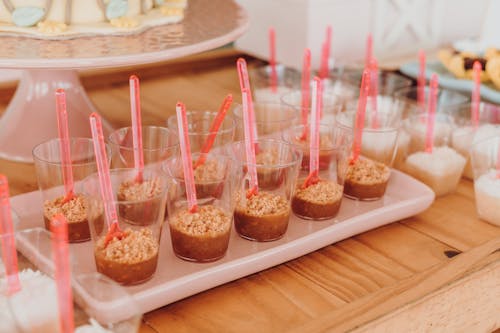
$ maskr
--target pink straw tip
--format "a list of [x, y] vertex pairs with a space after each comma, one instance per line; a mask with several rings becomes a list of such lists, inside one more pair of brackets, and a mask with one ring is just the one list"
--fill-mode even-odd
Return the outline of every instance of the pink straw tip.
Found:
[[430, 85], [429, 102], [426, 134], [425, 151], [432, 154], [434, 141], [434, 136], [435, 116], [437, 103], [438, 85], [438, 75], [435, 73], [431, 75]]
[[370, 72], [368, 68], [363, 71], [358, 102], [357, 112], [355, 117], [354, 128], [354, 132], [353, 153], [352, 162], [356, 161], [360, 155], [362, 144], [362, 135], [365, 123], [365, 114], [366, 110], [367, 98], [369, 94], [370, 88]]
[[140, 93], [139, 78], [135, 75], [131, 75], [129, 80], [130, 92], [130, 101], [133, 143], [134, 163], [134, 167], [137, 173], [136, 180], [138, 182], [142, 182], [143, 178], [144, 160], [143, 150], [142, 133], [142, 127]]

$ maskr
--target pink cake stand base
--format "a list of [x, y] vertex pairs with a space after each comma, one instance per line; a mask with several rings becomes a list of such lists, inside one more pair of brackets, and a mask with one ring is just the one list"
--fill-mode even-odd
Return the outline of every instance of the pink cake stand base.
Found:
[[[69, 128], [70, 136], [75, 137], [90, 137], [89, 115], [96, 110], [86, 93], [78, 77], [78, 73], [74, 70], [34, 69], [24, 70], [18, 87], [14, 96], [0, 120], [0, 158], [23, 162], [32, 162], [32, 149], [38, 144], [55, 137], [57, 133], [57, 127], [54, 90], [62, 87], [66, 92]], [[108, 122], [103, 119], [103, 128], [106, 136], [112, 129]]]

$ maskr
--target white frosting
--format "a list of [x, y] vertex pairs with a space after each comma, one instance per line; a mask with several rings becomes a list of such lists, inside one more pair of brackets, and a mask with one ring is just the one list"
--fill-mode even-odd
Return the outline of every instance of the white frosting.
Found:
[[461, 177], [466, 161], [464, 157], [449, 147], [444, 146], [434, 148], [432, 153], [419, 152], [409, 155], [406, 160], [405, 171], [426, 184], [433, 189], [437, 196], [446, 194], [455, 190]]
[[111, 331], [106, 329], [99, 324], [95, 319], [91, 318], [90, 317], [89, 323], [90, 321], [90, 324], [77, 327], [75, 330], [75, 333], [114, 333]]
[[[10, 315], [10, 320], [17, 323], [22, 332], [59, 332], [59, 314], [57, 300], [56, 286], [53, 280], [40, 272], [28, 269], [18, 273], [21, 286], [21, 290], [10, 296], [8, 299], [4, 297], [2, 304], [10, 304], [10, 311], [3, 311], [2, 315], [6, 318]], [[0, 285], [4, 291], [6, 287], [6, 280], [4, 278], [0, 280]], [[11, 330], [12, 333], [18, 332], [15, 330]]]
[[[411, 137], [411, 151], [420, 151], [424, 150], [425, 146], [426, 137], [427, 129], [427, 123], [425, 122], [416, 121], [408, 125], [408, 121], [407, 119], [406, 129]], [[437, 121], [436, 121], [434, 125], [433, 137], [435, 146], [440, 146], [449, 144], [450, 135], [451, 135], [453, 127], [449, 124]]]
[[489, 172], [479, 177], [474, 183], [476, 201], [476, 205], [479, 217], [493, 224], [500, 226], [500, 205], [498, 204], [500, 201], [500, 179], [496, 177], [496, 170], [490, 170]]

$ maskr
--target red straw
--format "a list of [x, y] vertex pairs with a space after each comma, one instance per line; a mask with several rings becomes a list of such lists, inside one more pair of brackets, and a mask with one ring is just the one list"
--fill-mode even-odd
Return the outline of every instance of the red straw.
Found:
[[134, 160], [134, 167], [137, 171], [136, 182], [142, 182], [143, 178], [144, 161], [142, 135], [141, 112], [140, 93], [139, 80], [137, 76], [133, 75], [129, 78], [130, 96], [131, 115], [132, 125], [133, 142]]
[[475, 129], [479, 126], [479, 118], [480, 96], [480, 90], [481, 82], [480, 77], [482, 69], [482, 65], [479, 61], [475, 61], [473, 65], [473, 71], [474, 87], [472, 91], [472, 97], [471, 95], [472, 100], [471, 107], [471, 123]]
[[[252, 142], [256, 142], [258, 140], [258, 136], [257, 129], [255, 125], [254, 113], [254, 109], [252, 95], [250, 86], [248, 73], [247, 66], [245, 59], [239, 58], [237, 61], [237, 68], [239, 77], [241, 93], [245, 89], [248, 97], [248, 107], [251, 111], [251, 122], [253, 125], [253, 131], [252, 135], [253, 139]], [[255, 143], [255, 150], [258, 151], [258, 147]]]
[[66, 195], [63, 201], [63, 203], [67, 202], [74, 198], [74, 186], [69, 139], [68, 118], [67, 114], [65, 93], [64, 89], [57, 89], [55, 94], [56, 98], [56, 108], [60, 149], [63, 179]]
[[326, 31], [326, 35], [324, 43], [322, 45], [321, 61], [320, 66], [320, 78], [324, 79], [328, 76], [329, 70], [329, 62], [331, 46], [332, 32], [332, 27], [328, 24]]
[[184, 175], [184, 180], [185, 184], [188, 203], [188, 208], [189, 212], [193, 213], [197, 211], [197, 202], [196, 193], [192, 163], [190, 145], [188, 133], [188, 125], [185, 105], [179, 101], [176, 105], [176, 110], [178, 127], [181, 153]]
[[199, 158], [196, 162], [193, 168], [195, 169], [199, 166], [205, 163], [206, 159], [206, 154], [208, 154], [212, 147], [215, 141], [218, 131], [224, 120], [226, 114], [232, 104], [233, 98], [231, 94], [228, 94], [225, 98], [216, 116], [212, 122], [209, 131], [210, 133], [205, 142], [201, 150], [201, 154]]
[[372, 57], [370, 64], [370, 98], [371, 104], [372, 128], [379, 128], [378, 119], [378, 108], [377, 104], [378, 90], [378, 63], [376, 58]]
[[365, 53], [366, 51], [365, 58], [365, 68], [369, 68], [370, 62], [373, 56], [373, 38], [371, 33], [369, 33], [367, 37], [366, 44], [366, 48]]
[[108, 160], [105, 147], [101, 118], [98, 114], [94, 112], [89, 117], [97, 166], [101, 195], [104, 205], [108, 229], [108, 234], [106, 235], [105, 244], [107, 244], [115, 237], [120, 239], [123, 235], [118, 224], [118, 218], [114, 202], [114, 198], [110, 176]]
[[2, 253], [7, 279], [7, 294], [11, 295], [20, 290], [21, 288], [18, 273], [18, 263], [15, 242], [13, 220], [12, 222], [9, 194], [9, 189], [7, 177], [0, 173], [0, 229]]
[[69, 256], [68, 235], [67, 219], [61, 214], [57, 214], [51, 219], [50, 227], [52, 234], [52, 243], [53, 259], [55, 266], [55, 278], [57, 289], [59, 311], [60, 317], [60, 333], [72, 333], [74, 329], [73, 310], [73, 301], [71, 285], [71, 276]]
[[245, 88], [242, 92], [243, 116], [244, 128], [245, 144], [245, 148], [247, 163], [247, 169], [250, 176], [250, 188], [247, 194], [247, 197], [251, 197], [253, 195], [258, 193], [258, 181], [256, 167], [255, 148], [253, 136], [253, 128], [254, 124], [251, 120], [253, 110], [249, 106], [249, 97]]
[[306, 48], [304, 51], [303, 65], [302, 74], [302, 79], [301, 83], [302, 87], [301, 101], [303, 132], [300, 140], [306, 140], [307, 138], [308, 111], [310, 103], [310, 76], [311, 54], [310, 49]]
[[355, 135], [353, 145], [353, 156], [351, 162], [355, 162], [358, 158], [360, 154], [361, 150], [362, 142], [362, 136], [365, 120], [366, 105], [370, 87], [370, 73], [368, 69], [365, 69], [363, 73], [362, 78], [359, 97], [357, 111], [355, 119], [354, 130]]
[[319, 166], [319, 159], [320, 137], [320, 117], [322, 105], [322, 92], [321, 94], [322, 86], [320, 77], [315, 77], [313, 82], [312, 95], [315, 97], [312, 99], [311, 112], [311, 119], [310, 142], [309, 141], [310, 148], [309, 169], [310, 171], [308, 176], [303, 185], [303, 188], [311, 185], [318, 182]]
[[438, 77], [435, 73], [431, 75], [430, 85], [429, 102], [427, 120], [426, 140], [425, 145], [425, 151], [432, 154], [433, 148], [434, 129], [435, 121], [435, 116], [437, 100], [438, 86]]
[[425, 92], [426, 80], [425, 76], [426, 68], [426, 56], [424, 51], [420, 50], [418, 53], [419, 63], [419, 72], [417, 80], [417, 100], [419, 108], [422, 113], [425, 112]]
[[275, 34], [275, 30], [272, 26], [269, 29], [269, 38], [270, 56], [271, 76], [271, 88], [273, 92], [277, 92], [277, 80], [276, 59], [276, 45]]

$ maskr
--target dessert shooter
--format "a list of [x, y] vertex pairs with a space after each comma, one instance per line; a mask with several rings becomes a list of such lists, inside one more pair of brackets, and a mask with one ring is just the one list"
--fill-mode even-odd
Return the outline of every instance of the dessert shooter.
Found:
[[[68, 238], [70, 242], [81, 242], [90, 240], [90, 231], [88, 223], [90, 218], [85, 209], [85, 197], [80, 189], [80, 184], [83, 179], [97, 170], [94, 152], [91, 140], [86, 138], [70, 138], [69, 141], [72, 177], [75, 185], [74, 190], [72, 195], [68, 196], [64, 184], [63, 169], [66, 165], [63, 162], [60, 152], [61, 139], [53, 139], [37, 145], [33, 150], [33, 155], [38, 184], [42, 194], [43, 202], [43, 211], [45, 227], [49, 230], [49, 222], [55, 214], [62, 213], [66, 218], [68, 222]], [[94, 211], [95, 216], [91, 218], [99, 225], [103, 224], [102, 211]]]
[[477, 212], [480, 218], [495, 225], [500, 226], [500, 207], [498, 203], [500, 199], [500, 137], [498, 134], [493, 137], [488, 138], [473, 144], [471, 150], [471, 157], [474, 176], [474, 186]]
[[[295, 186], [302, 157], [302, 153], [299, 148], [283, 141], [262, 139], [255, 142], [259, 149], [263, 151], [275, 151], [274, 158], [251, 164], [247, 162], [245, 150], [245, 142], [238, 142], [233, 145], [235, 155], [247, 172], [244, 182], [244, 188], [238, 192], [234, 218], [235, 228], [239, 235], [246, 239], [257, 241], [272, 241], [281, 238], [287, 230], [291, 209], [290, 205]], [[251, 186], [250, 177], [252, 168], [257, 174], [260, 167], [270, 174], [280, 174], [280, 182], [275, 182], [272, 190], [264, 183], [261, 187], [260, 177], [257, 181], [257, 187]]]

